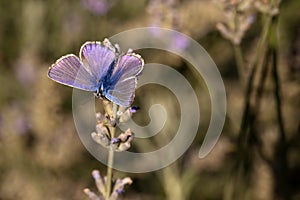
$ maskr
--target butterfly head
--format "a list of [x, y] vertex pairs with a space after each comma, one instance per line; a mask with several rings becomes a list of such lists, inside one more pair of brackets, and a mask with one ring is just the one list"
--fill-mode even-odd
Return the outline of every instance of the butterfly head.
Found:
[[101, 85], [94, 93], [95, 97], [100, 98], [105, 98], [105, 97], [103, 93], [103, 84], [101, 84]]

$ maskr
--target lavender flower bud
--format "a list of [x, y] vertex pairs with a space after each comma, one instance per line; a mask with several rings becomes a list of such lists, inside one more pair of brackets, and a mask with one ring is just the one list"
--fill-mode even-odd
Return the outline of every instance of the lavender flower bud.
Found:
[[104, 198], [101, 198], [94, 193], [95, 192], [90, 191], [90, 189], [86, 188], [82, 191], [90, 198], [88, 199], [95, 200], [101, 200]]
[[115, 200], [119, 198], [117, 197], [125, 191], [124, 189], [125, 185], [129, 184], [128, 185], [132, 184], [132, 182], [133, 182], [131, 178], [127, 177], [126, 177], [122, 179], [117, 179], [114, 186], [113, 191], [110, 198], [111, 200]]
[[132, 114], [138, 112], [136, 111], [140, 109], [140, 108], [136, 106], [133, 106], [129, 108], [119, 116], [122, 116], [119, 118], [119, 122], [122, 123], [126, 122], [131, 118]]
[[97, 133], [93, 132], [91, 135], [92, 139], [99, 144], [100, 144], [105, 147], [106, 147], [110, 144], [109, 137], [109, 133], [107, 127], [105, 126], [101, 123], [100, 123], [96, 125], [96, 129]]
[[104, 183], [99, 171], [97, 170], [93, 170], [92, 173], [92, 175], [95, 181], [95, 183], [99, 192], [100, 192], [104, 197], [106, 192]]

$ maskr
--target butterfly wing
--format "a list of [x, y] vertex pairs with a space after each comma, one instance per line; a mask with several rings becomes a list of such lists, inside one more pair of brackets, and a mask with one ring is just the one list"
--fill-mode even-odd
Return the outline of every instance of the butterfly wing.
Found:
[[130, 106], [134, 98], [134, 94], [137, 82], [137, 76], [140, 75], [143, 68], [144, 62], [142, 58], [138, 55], [133, 53], [129, 53], [120, 56], [114, 68], [110, 77], [109, 83], [105, 85], [103, 93], [106, 98], [115, 103], [121, 106], [127, 107]]
[[116, 59], [116, 50], [114, 46], [107, 40], [109, 39], [104, 39], [103, 43], [97, 42], [86, 42], [86, 43], [82, 45], [80, 52], [80, 59], [83, 63], [87, 70], [101, 82], [103, 78], [107, 75], [109, 69], [113, 66]]
[[96, 77], [88, 71], [86, 69], [83, 64], [79, 59], [78, 57], [72, 54], [71, 54], [64, 56], [57, 60], [55, 64], [54, 64], [49, 68], [48, 75], [51, 79], [59, 83], [76, 88], [89, 91], [96, 91], [98, 87], [97, 82], [98, 84]]

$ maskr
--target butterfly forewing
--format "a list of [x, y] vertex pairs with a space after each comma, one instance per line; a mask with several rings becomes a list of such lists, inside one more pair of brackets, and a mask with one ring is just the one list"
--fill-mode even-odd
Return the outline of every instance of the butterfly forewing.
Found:
[[97, 79], [91, 73], [86, 70], [79, 58], [72, 54], [65, 56], [56, 61], [56, 63], [51, 66], [49, 70], [48, 75], [51, 79], [62, 84], [81, 89], [89, 91], [96, 91], [98, 86], [97, 85]]
[[102, 80], [107, 74], [109, 70], [113, 65], [116, 59], [115, 48], [110, 44], [108, 40], [104, 40], [106, 41], [102, 43], [98, 42], [87, 42], [83, 45], [82, 46], [80, 52], [80, 57], [84, 65], [87, 69], [89, 71], [96, 77], [98, 78], [98, 81]]
[[119, 105], [126, 107], [130, 106], [134, 98], [134, 93], [136, 86], [137, 81], [137, 77], [141, 72], [143, 68], [144, 62], [142, 58], [139, 55], [132, 53], [129, 54], [121, 55], [118, 60], [113, 70], [112, 74], [110, 78], [110, 82], [105, 89], [104, 92], [105, 97], [110, 100]]

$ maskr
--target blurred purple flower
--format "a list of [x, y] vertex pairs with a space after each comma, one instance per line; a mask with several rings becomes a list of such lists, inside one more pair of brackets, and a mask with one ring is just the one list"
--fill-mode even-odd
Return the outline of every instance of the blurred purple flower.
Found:
[[247, 20], [249, 24], [253, 24], [254, 23], [256, 19], [256, 15], [254, 14], [251, 15], [250, 14]]
[[152, 35], [155, 37], [159, 37], [160, 33], [160, 28], [162, 27], [159, 27], [159, 25], [152, 24], [149, 28], [149, 31], [151, 34]]
[[184, 37], [179, 34], [174, 34], [170, 44], [169, 48], [175, 51], [182, 51], [186, 49], [188, 47], [189, 43], [188, 38], [186, 37]]
[[29, 59], [22, 57], [17, 61], [17, 62], [15, 66], [15, 70], [16, 76], [18, 80], [21, 84], [26, 86], [31, 84], [34, 83], [36, 75], [36, 70], [35, 72], [34, 66], [35, 64]]
[[[7, 113], [5, 114], [11, 116], [8, 118], [10, 123], [11, 123], [10, 126], [13, 127], [14, 132], [17, 134], [22, 135], [27, 133], [30, 127], [29, 128], [28, 118], [27, 120], [26, 115], [24, 112], [17, 103], [14, 102], [10, 105], [9, 110], [10, 113]], [[0, 117], [4, 118], [5, 117], [1, 116]]]
[[15, 129], [18, 134], [25, 134], [28, 130], [29, 126], [28, 128], [27, 120], [26, 120], [23, 115], [22, 118], [20, 115], [20, 117], [16, 119], [15, 124]]
[[93, 14], [98, 15], [105, 15], [108, 11], [112, 3], [107, 0], [81, 0], [82, 3], [85, 8], [93, 13]]

